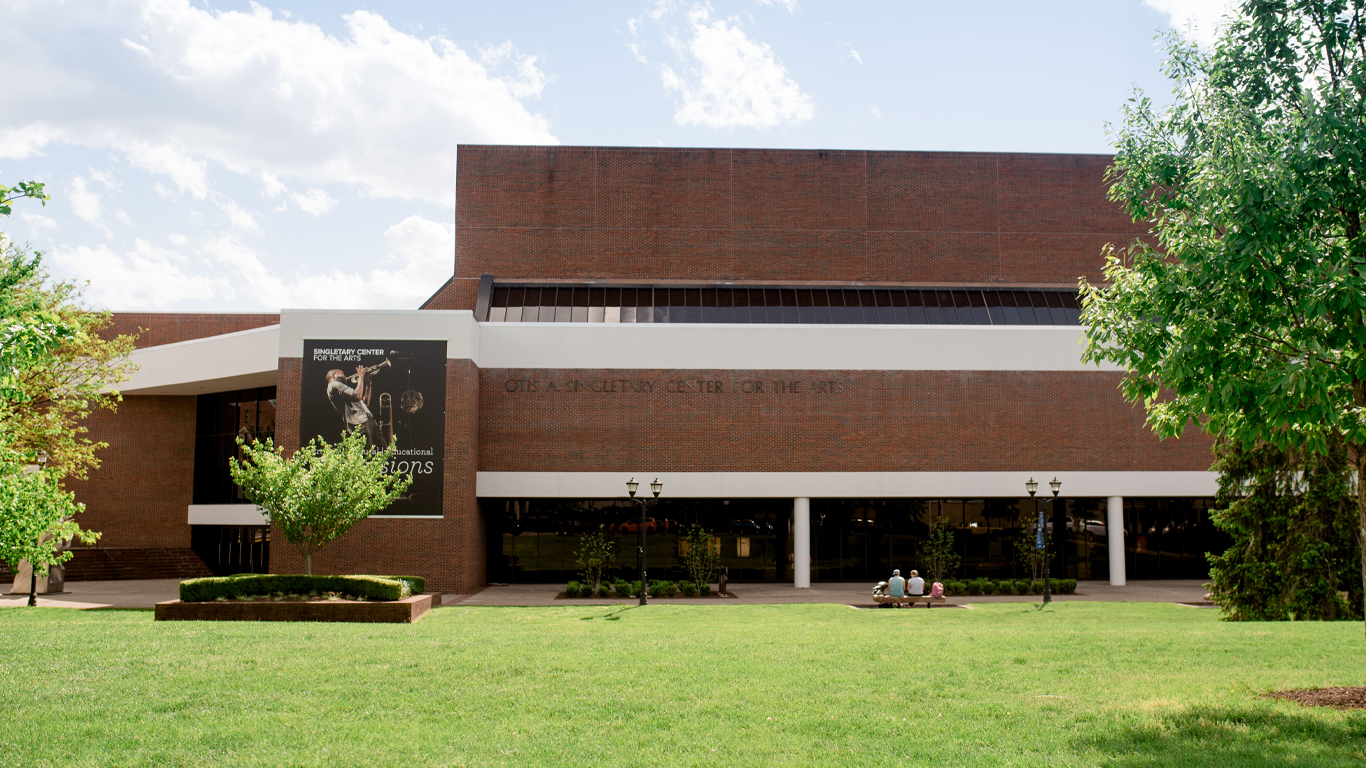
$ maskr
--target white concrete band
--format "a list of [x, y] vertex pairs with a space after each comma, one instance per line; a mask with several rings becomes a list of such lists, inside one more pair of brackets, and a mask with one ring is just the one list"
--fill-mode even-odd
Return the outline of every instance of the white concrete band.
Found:
[[222, 525], [255, 526], [268, 525], [265, 516], [260, 508], [252, 504], [227, 504], [195, 505], [188, 506], [188, 524], [193, 525]]
[[1217, 489], [1217, 474], [1199, 471], [1153, 471], [1071, 472], [1045, 467], [1025, 467], [1019, 471], [1001, 472], [702, 472], [658, 473], [648, 468], [625, 468], [617, 472], [477, 472], [476, 494], [486, 498], [543, 498], [608, 499], [621, 497], [624, 480], [632, 474], [659, 476], [671, 498], [986, 498], [1025, 498], [1024, 482], [1031, 477], [1061, 479], [1063, 497], [1213, 497]]
[[134, 395], [188, 395], [276, 385], [280, 326], [267, 326], [249, 330], [136, 350], [131, 357], [138, 369], [129, 380], [119, 387], [120, 393]]
[[1111, 586], [1126, 586], [1125, 545], [1123, 510], [1123, 496], [1110, 496], [1107, 500], [1107, 527], [1110, 581]]
[[794, 557], [793, 566], [794, 588], [810, 588], [810, 565], [811, 561], [810, 546], [810, 498], [794, 498], [793, 513], [793, 541]]

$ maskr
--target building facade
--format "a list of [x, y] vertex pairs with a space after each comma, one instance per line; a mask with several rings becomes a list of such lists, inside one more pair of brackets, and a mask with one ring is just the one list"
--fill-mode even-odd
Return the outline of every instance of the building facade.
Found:
[[[733, 581], [875, 580], [912, 567], [933, 523], [952, 529], [963, 560], [958, 576], [1023, 577], [1017, 551], [1037, 508], [1023, 491], [1026, 479], [1063, 481], [1050, 515], [1054, 575], [1104, 579], [1205, 577], [1205, 553], [1223, 545], [1208, 519], [1215, 487], [1207, 436], [1158, 441], [1118, 393], [1119, 371], [1081, 364], [1077, 278], [1100, 279], [1103, 248], [1145, 235], [1104, 197], [1105, 156], [831, 151], [462, 146], [458, 155], [454, 275], [419, 309], [404, 311], [283, 311], [277, 315], [119, 314], [118, 330], [144, 329], [120, 411], [92, 418], [91, 434], [110, 443], [100, 470], [75, 488], [89, 528], [105, 532], [98, 549], [80, 552], [74, 567], [126, 574], [301, 570], [302, 561], [232, 484], [225, 467], [239, 437], [270, 437], [287, 447], [361, 428], [378, 444], [398, 443], [395, 470], [415, 476], [409, 496], [314, 556], [319, 572], [417, 573], [448, 592], [494, 583], [572, 579], [578, 538], [602, 530], [618, 540], [622, 576], [634, 569], [638, 509], [625, 499], [625, 481], [661, 479], [665, 489], [645, 524], [652, 578], [680, 577], [678, 536], [698, 524], [717, 534]], [[364, 408], [345, 405], [358, 389], [370, 396]]]

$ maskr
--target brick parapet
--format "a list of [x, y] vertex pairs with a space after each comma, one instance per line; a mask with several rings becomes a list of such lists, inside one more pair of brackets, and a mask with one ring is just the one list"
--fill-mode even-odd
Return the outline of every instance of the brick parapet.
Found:
[[163, 345], [279, 324], [280, 313], [229, 313], [221, 314], [199, 313], [158, 313], [114, 312], [112, 325], [105, 332], [106, 338], [123, 334], [137, 334], [136, 348]]
[[[801, 281], [1075, 285], [1079, 275], [1099, 280], [1105, 243], [1127, 243], [1148, 231], [1106, 198], [1103, 174], [1112, 158], [1105, 155], [832, 151], [804, 150], [461, 146], [458, 168], [456, 279], [472, 280], [485, 273], [510, 278], [792, 282]], [[473, 309], [472, 292], [442, 291], [441, 308]]]

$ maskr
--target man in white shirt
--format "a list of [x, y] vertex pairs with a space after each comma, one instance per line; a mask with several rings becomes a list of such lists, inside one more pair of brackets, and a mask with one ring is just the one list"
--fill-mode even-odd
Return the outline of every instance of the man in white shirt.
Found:
[[912, 596], [923, 596], [924, 592], [924, 580], [918, 575], [918, 571], [912, 570], [910, 573], [911, 577], [908, 582], [908, 594]]
[[345, 374], [339, 369], [329, 370], [326, 375], [328, 399], [341, 417], [345, 431], [349, 434], [359, 429], [366, 437], [370, 447], [385, 448], [383, 437], [377, 421], [368, 407], [370, 392], [366, 380], [364, 366], [357, 365], [356, 370], [357, 385], [354, 389], [347, 385]]

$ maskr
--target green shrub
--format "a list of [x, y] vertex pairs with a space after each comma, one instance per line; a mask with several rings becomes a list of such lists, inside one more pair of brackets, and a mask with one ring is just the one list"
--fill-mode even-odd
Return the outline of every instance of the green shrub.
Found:
[[[331, 592], [347, 597], [375, 600], [399, 600], [414, 594], [412, 577], [386, 577], [365, 575], [343, 576], [320, 576], [261, 574], [240, 574], [232, 576], [196, 578], [181, 582], [179, 589], [182, 602], [199, 602], [257, 596]], [[423, 587], [426, 583], [416, 579]]]
[[684, 580], [679, 583], [679, 588], [684, 597], [695, 597], [697, 593], [696, 585], [693, 582]]
[[966, 592], [970, 595], [981, 595], [982, 593], [983, 586], [980, 580], [976, 579], [966, 582]]
[[1029, 584], [1028, 580], [1020, 579], [1016, 579], [1011, 582], [1012, 592], [1017, 595], [1027, 595], [1029, 592]]
[[420, 576], [398, 575], [382, 575], [377, 578], [396, 580], [408, 583], [410, 595], [420, 595], [426, 591], [426, 585], [425, 578]]
[[708, 597], [711, 592], [711, 588], [709, 584], [702, 584], [698, 586], [699, 597]]
[[672, 597], [677, 591], [677, 585], [670, 581], [651, 581], [649, 595], [658, 597]]
[[1044, 586], [1043, 580], [1033, 580], [1030, 585], [1030, 594], [1042, 594]]
[[613, 586], [616, 597], [622, 598], [630, 596], [630, 584], [624, 580], [619, 579], [614, 582]]
[[966, 594], [967, 587], [965, 582], [955, 580], [942, 583], [944, 586], [944, 591], [946, 595], [961, 595]]
[[1060, 594], [1071, 594], [1075, 593], [1078, 584], [1077, 580], [1068, 578], [1057, 580], [1057, 584], [1056, 591]]
[[629, 583], [629, 597], [638, 597], [641, 593], [641, 582], [638, 580], [634, 580]]
[[565, 591], [566, 598], [576, 598], [580, 596], [581, 592], [581, 584], [577, 581], [568, 581]]
[[601, 583], [598, 588], [598, 597], [603, 598], [611, 597], [611, 587], [605, 583]]

